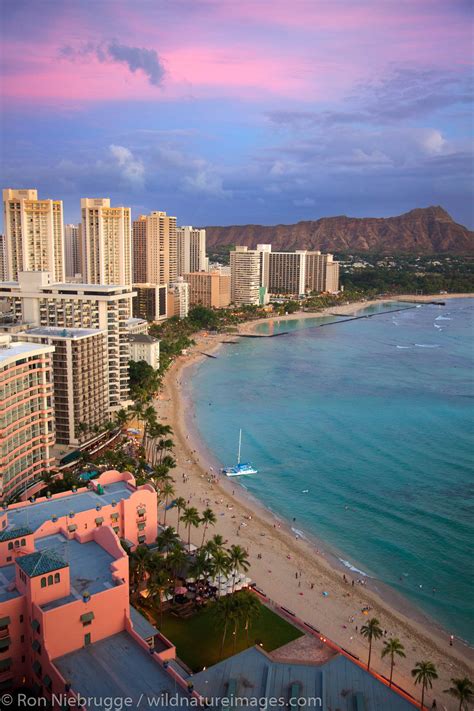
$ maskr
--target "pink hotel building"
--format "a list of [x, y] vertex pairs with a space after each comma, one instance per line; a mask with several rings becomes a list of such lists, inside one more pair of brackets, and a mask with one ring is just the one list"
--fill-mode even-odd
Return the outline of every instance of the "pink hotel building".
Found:
[[[137, 697], [141, 695], [181, 698], [193, 693], [174, 669], [175, 647], [129, 604], [129, 562], [118, 538], [124, 539], [132, 548], [140, 543], [152, 543], [158, 534], [157, 497], [152, 485], [136, 486], [133, 474], [107, 471], [85, 488], [37, 499], [34, 503], [18, 503], [0, 510], [0, 692], [14, 688], [27, 688], [51, 701], [51, 708], [67, 708], [66, 700], [62, 706], [54, 702], [58, 697]], [[83, 707], [91, 709], [101, 706], [93, 701]]]

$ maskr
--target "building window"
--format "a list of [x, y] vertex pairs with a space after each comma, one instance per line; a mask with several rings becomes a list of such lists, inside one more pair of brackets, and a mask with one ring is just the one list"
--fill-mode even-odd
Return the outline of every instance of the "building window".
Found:
[[13, 542], [9, 542], [8, 545], [8, 550], [12, 550], [13, 548]]
[[47, 580], [48, 584], [48, 586], [53, 584], [53, 576], [51, 575], [49, 575]]
[[21, 545], [22, 547], [26, 546], [26, 539], [22, 539], [21, 541]]
[[54, 577], [54, 581], [55, 583], [59, 583], [60, 581], [60, 575], [59, 573], [55, 573]]
[[46, 586], [46, 578], [44, 577], [42, 578], [41, 579], [41, 588], [47, 587]]

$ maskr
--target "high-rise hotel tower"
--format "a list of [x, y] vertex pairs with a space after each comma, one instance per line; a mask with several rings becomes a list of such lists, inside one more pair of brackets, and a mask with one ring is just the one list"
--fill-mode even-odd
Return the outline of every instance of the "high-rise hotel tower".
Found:
[[7, 275], [8, 280], [17, 280], [20, 271], [49, 271], [54, 281], [62, 282], [65, 278], [63, 213], [63, 205], [61, 200], [39, 200], [36, 189], [3, 189], [4, 225], [6, 241]]
[[132, 282], [131, 218], [131, 209], [127, 207], [111, 207], [109, 198], [81, 198], [82, 228], [81, 238], [83, 254], [82, 258], [83, 272], [82, 276], [85, 283], [90, 284], [113, 285], [123, 285], [130, 286]]

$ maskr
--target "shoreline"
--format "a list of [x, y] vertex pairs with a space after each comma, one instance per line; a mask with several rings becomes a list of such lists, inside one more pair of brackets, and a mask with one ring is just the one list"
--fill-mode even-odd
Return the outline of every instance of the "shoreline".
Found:
[[[298, 538], [289, 522], [273, 513], [241, 486], [224, 477], [213, 483], [209, 477], [217, 473], [220, 462], [201, 440], [194, 422], [195, 416], [187, 386], [192, 377], [192, 369], [205, 357], [202, 352], [213, 353], [224, 345], [222, 341], [230, 337], [198, 334], [195, 344], [187, 354], [176, 359], [165, 376], [162, 390], [155, 404], [159, 419], [172, 426], [174, 433], [176, 460], [176, 494], [184, 497], [201, 511], [209, 504], [216, 514], [218, 522], [208, 535], [219, 532], [230, 542], [238, 543], [248, 550], [251, 566], [249, 574], [258, 586], [275, 601], [293, 611], [339, 645], [365, 661], [368, 647], [358, 631], [366, 619], [361, 609], [368, 604], [371, 608], [369, 616], [377, 616], [388, 635], [398, 636], [405, 645], [407, 658], [397, 662], [393, 680], [417, 698], [420, 691], [413, 686], [410, 670], [418, 660], [429, 658], [436, 664], [439, 676], [431, 696], [448, 709], [455, 708], [442, 690], [449, 686], [451, 676], [469, 676], [469, 665], [474, 659], [474, 649], [456, 638], [454, 647], [449, 647], [449, 633], [401, 594], [376, 578], [364, 578], [362, 572], [355, 572], [344, 566], [336, 552], [304, 531]], [[377, 304], [405, 300], [421, 303], [434, 300], [438, 297], [399, 296], [334, 306], [318, 312], [308, 312], [260, 319], [241, 325], [239, 333], [252, 333], [258, 324], [297, 319], [320, 318], [332, 314], [346, 315]], [[380, 641], [373, 656], [374, 669], [387, 676], [389, 672], [389, 662], [379, 659]], [[176, 526], [176, 513], [170, 509], [167, 524]], [[472, 295], [442, 295], [443, 299], [473, 297]], [[200, 543], [201, 532], [192, 536], [193, 542]], [[363, 563], [350, 561], [350, 565], [364, 569]], [[359, 578], [367, 580], [365, 585], [350, 582]]]

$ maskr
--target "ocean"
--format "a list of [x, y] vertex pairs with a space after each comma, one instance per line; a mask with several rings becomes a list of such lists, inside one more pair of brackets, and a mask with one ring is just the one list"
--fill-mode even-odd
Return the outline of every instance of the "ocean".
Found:
[[246, 487], [251, 494], [301, 532], [322, 541], [354, 577], [371, 576], [395, 589], [452, 633], [474, 644], [473, 533], [473, 367], [474, 301], [469, 299], [448, 300], [445, 306], [428, 305], [392, 312], [408, 305], [392, 302], [357, 312], [378, 316], [343, 322], [343, 317], [291, 320], [258, 326], [261, 333], [286, 331], [289, 335], [268, 339], [240, 339], [237, 345], [223, 345], [216, 360], [205, 359], [193, 370], [188, 392], [194, 405], [199, 434], [220, 463], [228, 465], [236, 462], [239, 427], [243, 429], [243, 461], [249, 460], [259, 469], [259, 474], [232, 480]]

